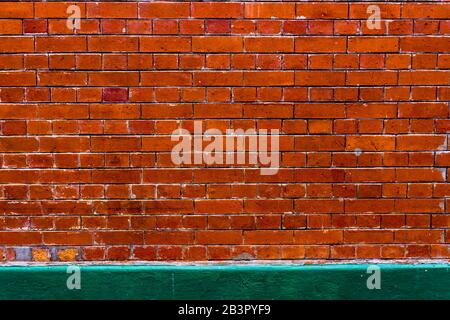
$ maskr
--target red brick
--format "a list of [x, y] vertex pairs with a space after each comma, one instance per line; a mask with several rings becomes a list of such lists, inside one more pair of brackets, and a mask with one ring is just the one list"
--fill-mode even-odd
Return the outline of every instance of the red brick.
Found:
[[194, 2], [191, 4], [192, 10], [192, 17], [197, 18], [242, 18], [244, 10], [244, 5], [241, 3], [230, 3], [198, 2]]
[[348, 48], [350, 52], [397, 52], [399, 49], [399, 42], [398, 38], [392, 37], [387, 38], [367, 37], [349, 37], [348, 42]]
[[89, 18], [137, 18], [137, 3], [121, 3], [117, 2], [113, 3], [103, 2], [98, 2], [94, 3], [86, 3], [86, 16]]
[[107, 88], [103, 89], [103, 101], [108, 102], [126, 102], [128, 99], [128, 90], [125, 88]]
[[[184, 1], [140, 2], [80, 2], [81, 30], [66, 28], [69, 2], [34, 2], [3, 2], [0, 17], [0, 167], [0, 246], [33, 247], [34, 260], [46, 262], [51, 258], [62, 261], [192, 261], [245, 259], [272, 260], [447, 259], [450, 255], [445, 243], [449, 221], [445, 214], [450, 206], [448, 182], [449, 72], [448, 36], [450, 25], [445, 19], [448, 5], [433, 3], [378, 3], [382, 16], [381, 30], [367, 28], [368, 3], [285, 1], [249, 2], [188, 2]], [[186, 164], [181, 167], [172, 162], [171, 152], [177, 143], [170, 138], [176, 128], [194, 130], [194, 121], [203, 121], [202, 129], [279, 129], [280, 169], [273, 175], [262, 175], [260, 168], [251, 164]], [[16, 260], [11, 247], [0, 248], [0, 260]]]
[[192, 51], [195, 52], [239, 52], [243, 50], [243, 44], [244, 42], [242, 37], [234, 36], [223, 37], [215, 36], [211, 36], [207, 37], [192, 37]]
[[245, 17], [254, 19], [263, 18], [294, 18], [295, 14], [295, 4], [287, 3], [245, 3]]

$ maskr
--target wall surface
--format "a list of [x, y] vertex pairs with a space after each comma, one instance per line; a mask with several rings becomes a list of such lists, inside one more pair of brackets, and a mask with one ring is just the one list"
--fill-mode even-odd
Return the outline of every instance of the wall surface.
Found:
[[[30, 2], [0, 2], [0, 261], [154, 261], [343, 259], [426, 259], [449, 258], [449, 145], [450, 5], [447, 1], [371, 2], [250, 1], [218, 2]], [[221, 132], [231, 129], [279, 130], [279, 154], [273, 141], [269, 149], [280, 161], [271, 174], [265, 174], [250, 158], [242, 163], [207, 163], [205, 153], [198, 163], [176, 163], [173, 151], [180, 141], [171, 139], [174, 130], [182, 128], [191, 134], [196, 126]], [[212, 142], [200, 135], [201, 148]]]

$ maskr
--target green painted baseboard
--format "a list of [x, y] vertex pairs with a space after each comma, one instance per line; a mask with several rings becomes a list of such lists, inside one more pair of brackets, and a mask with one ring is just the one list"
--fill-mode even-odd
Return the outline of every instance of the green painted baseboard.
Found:
[[379, 264], [381, 289], [368, 289], [367, 280], [374, 273], [367, 273], [368, 264], [341, 264], [339, 265], [180, 265], [88, 265], [80, 266], [80, 281], [81, 289], [68, 289], [66, 281], [76, 285], [77, 270], [67, 273], [67, 266], [0, 266], [0, 299], [179, 299], [186, 300], [239, 299], [298, 299], [302, 300], [321, 299], [450, 299], [450, 264]]

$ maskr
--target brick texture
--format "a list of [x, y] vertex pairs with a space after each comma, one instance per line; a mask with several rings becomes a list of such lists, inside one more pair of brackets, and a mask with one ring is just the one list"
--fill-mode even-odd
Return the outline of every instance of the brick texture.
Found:
[[[0, 260], [71, 261], [183, 260], [187, 261], [257, 259], [363, 259], [450, 258], [450, 222], [449, 145], [450, 5], [447, 1], [409, 2], [244, 1], [228, 2], [33, 2], [0, 2]], [[263, 176], [255, 166], [174, 165], [170, 158], [172, 130], [192, 127], [194, 120], [202, 120], [205, 128], [263, 128], [280, 130], [281, 167], [276, 175]], [[81, 15], [80, 28], [67, 28], [68, 7], [77, 4]], [[368, 9], [373, 4], [380, 8], [379, 28], [373, 28]]]

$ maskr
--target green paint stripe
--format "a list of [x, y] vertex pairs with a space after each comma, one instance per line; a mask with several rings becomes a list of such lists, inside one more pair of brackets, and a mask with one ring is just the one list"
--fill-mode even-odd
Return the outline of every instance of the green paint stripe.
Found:
[[366, 283], [371, 274], [367, 273], [368, 264], [341, 264], [334, 265], [195, 265], [81, 265], [81, 290], [68, 290], [66, 284], [68, 277], [67, 266], [0, 266], [0, 299], [185, 299], [189, 300], [230, 299], [390, 299], [450, 299], [450, 264], [378, 264], [381, 271], [381, 290], [368, 290]]

